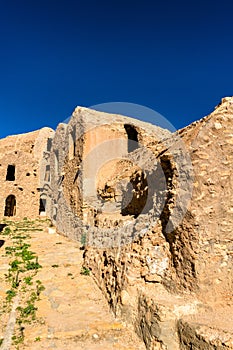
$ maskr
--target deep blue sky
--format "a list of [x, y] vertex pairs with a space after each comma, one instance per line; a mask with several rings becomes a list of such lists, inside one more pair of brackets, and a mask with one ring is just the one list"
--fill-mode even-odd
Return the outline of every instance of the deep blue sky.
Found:
[[105, 1], [53, 0], [0, 0], [0, 39], [1, 43], [0, 66], [1, 71], [0, 82], [0, 103], [1, 123], [0, 138], [6, 135], [34, 130], [45, 126], [56, 127], [58, 123], [66, 119], [77, 105], [89, 106], [101, 103], [121, 101], [140, 104], [158, 111], [177, 128], [182, 127], [212, 111], [222, 97], [233, 95], [233, 1], [173, 1], [126, 1], [119, 0]]

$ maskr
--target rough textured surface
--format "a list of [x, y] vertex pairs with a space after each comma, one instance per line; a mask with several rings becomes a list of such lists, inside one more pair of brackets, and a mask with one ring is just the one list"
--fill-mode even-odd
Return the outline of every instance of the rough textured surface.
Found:
[[225, 98], [210, 115], [173, 134], [168, 131], [131, 118], [94, 111], [77, 106], [68, 124], [60, 124], [56, 131], [50, 152], [44, 153], [42, 172], [49, 166], [51, 170], [50, 181], [42, 181], [43, 197], [46, 202], [46, 210], [59, 232], [85, 245], [85, 265], [89, 267], [96, 282], [102, 291], [115, 314], [133, 325], [149, 350], [199, 349], [204, 350], [221, 349], [233, 349], [232, 311], [233, 307], [233, 272], [232, 268], [233, 246], [232, 228], [233, 220], [233, 147], [233, 98]]
[[[110, 312], [109, 307], [101, 292], [90, 276], [80, 274], [83, 262], [83, 250], [80, 250], [80, 245], [56, 233], [55, 228], [48, 227], [48, 221], [36, 221], [26, 225], [24, 220], [24, 228], [29, 236], [26, 242], [37, 255], [41, 268], [36, 275], [35, 280], [40, 280], [45, 289], [40, 296], [40, 300], [36, 302], [37, 311], [35, 323], [24, 324], [24, 330], [25, 338], [23, 344], [15, 345], [6, 348], [11, 349], [31, 350], [47, 350], [51, 349], [66, 350], [97, 350], [101, 349], [112, 350], [145, 350], [144, 344], [126, 324], [114, 318], [114, 315]], [[0, 250], [0, 296], [0, 340], [6, 331], [2, 317], [2, 303], [5, 299], [6, 293], [5, 278], [10, 257], [4, 254], [4, 246]], [[9, 245], [8, 238], [0, 233], [0, 237], [6, 240], [5, 246]], [[22, 295], [18, 294], [19, 306], [22, 301]], [[16, 228], [20, 226], [19, 222], [15, 224]]]
[[[15, 216], [19, 218], [28, 217], [35, 217], [39, 215], [40, 203], [40, 183], [43, 176], [43, 181], [44, 181], [46, 165], [43, 160], [43, 154], [47, 149], [47, 140], [53, 136], [54, 131], [48, 128], [43, 128], [43, 129], [33, 132], [25, 134], [12, 136], [0, 140], [0, 182], [1, 186], [0, 197], [0, 217], [7, 216]], [[9, 196], [15, 196], [11, 199], [15, 198], [15, 203], [12, 202], [7, 205], [6, 200]], [[6, 212], [6, 207], [8, 207], [8, 212]]]
[[[212, 114], [182, 130], [177, 133], [186, 147], [191, 160], [193, 181], [192, 197], [182, 220], [173, 230], [177, 218], [174, 212], [179, 204], [179, 195], [187, 190], [187, 186], [180, 186], [180, 178], [186, 171], [179, 173], [179, 166], [189, 168], [190, 164], [177, 162], [176, 155], [180, 153], [179, 138], [173, 135], [170, 139], [162, 142], [151, 141], [148, 145], [159, 161], [166, 177], [167, 195], [160, 220], [143, 235], [127, 245], [122, 245], [116, 249], [98, 249], [88, 246], [86, 253], [86, 262], [92, 269], [97, 281], [115, 311], [133, 323], [149, 349], [215, 349], [232, 348], [232, 328], [227, 328], [227, 322], [213, 324], [213, 313], [217, 319], [222, 317], [222, 308], [228, 304], [229, 309], [225, 309], [228, 320], [232, 315], [232, 234], [233, 182], [232, 173], [233, 161], [232, 157], [233, 123], [233, 99], [224, 99]], [[189, 319], [182, 321], [189, 313], [196, 314], [196, 323]], [[147, 227], [148, 220], [147, 216], [140, 215], [143, 228]], [[201, 315], [210, 309], [214, 311], [200, 323]]]

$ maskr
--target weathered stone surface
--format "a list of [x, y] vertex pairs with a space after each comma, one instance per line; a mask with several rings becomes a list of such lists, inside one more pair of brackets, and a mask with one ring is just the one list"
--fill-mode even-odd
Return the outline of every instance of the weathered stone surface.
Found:
[[[35, 276], [34, 281], [39, 279], [45, 288], [36, 302], [36, 322], [24, 323], [24, 342], [18, 345], [12, 344], [11, 349], [30, 350], [46, 350], [55, 348], [61, 350], [67, 349], [72, 350], [90, 349], [94, 350], [105, 349], [110, 350], [114, 349], [129, 350], [145, 350], [144, 344], [126, 324], [116, 319], [110, 310], [108, 305], [101, 292], [90, 276], [81, 275], [81, 270], [83, 262], [83, 252], [78, 244], [56, 233], [48, 234], [48, 222], [39, 220], [27, 226], [27, 232], [30, 236], [26, 243], [31, 245], [31, 249], [37, 254], [39, 263], [42, 267]], [[9, 288], [9, 280], [6, 284], [5, 272], [6, 274], [11, 257], [4, 254], [4, 249], [0, 249], [0, 266], [6, 265], [5, 269], [0, 269], [0, 340], [5, 336], [6, 329], [3, 321], [2, 306], [6, 296], [6, 292]], [[25, 293], [22, 291], [19, 297], [19, 306]]]
[[[1, 185], [0, 198], [0, 219], [4, 216], [15, 216], [19, 218], [28, 217], [35, 217], [39, 216], [40, 202], [40, 184], [46, 173], [46, 165], [48, 164], [44, 158], [44, 154], [47, 150], [47, 145], [48, 139], [53, 137], [54, 131], [49, 128], [43, 128], [43, 129], [33, 132], [25, 134], [12, 136], [0, 140], [0, 181]], [[11, 199], [16, 202], [7, 204], [6, 199], [12, 196]], [[9, 166], [11, 167], [10, 172], [9, 171]], [[6, 213], [6, 207], [8, 208]]]
[[173, 134], [168, 131], [131, 118], [94, 111], [77, 106], [68, 124], [59, 124], [54, 137], [51, 152], [44, 153], [42, 173], [48, 164], [51, 170], [50, 181], [42, 181], [43, 195], [46, 200], [46, 210], [59, 232], [75, 240], [81, 241], [85, 248], [85, 265], [91, 269], [93, 276], [115, 313], [133, 325], [149, 350], [162, 349], [233, 349], [232, 330], [225, 321], [217, 322], [224, 314], [230, 319], [232, 312], [233, 288], [233, 238], [232, 234], [233, 218], [233, 98], [225, 98], [210, 115]]

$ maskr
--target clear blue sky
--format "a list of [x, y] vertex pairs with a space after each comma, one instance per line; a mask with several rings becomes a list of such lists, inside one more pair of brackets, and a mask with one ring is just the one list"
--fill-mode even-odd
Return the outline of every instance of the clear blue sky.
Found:
[[183, 127], [209, 113], [222, 97], [233, 95], [233, 1], [173, 1], [112, 0], [108, 1], [50, 0], [0, 0], [0, 39], [1, 43], [0, 66], [0, 103], [1, 123], [0, 138], [6, 135], [34, 130], [45, 126], [56, 127], [58, 123], [66, 119], [77, 105], [89, 106], [101, 103], [121, 101], [140, 104], [158, 111], [177, 128]]

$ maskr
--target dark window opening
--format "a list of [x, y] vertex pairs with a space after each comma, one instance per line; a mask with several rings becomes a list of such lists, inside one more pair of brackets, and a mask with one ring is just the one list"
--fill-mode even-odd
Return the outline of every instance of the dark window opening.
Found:
[[50, 165], [46, 165], [45, 176], [44, 182], [45, 180], [45, 182], [49, 182], [50, 180]]
[[47, 141], [47, 151], [50, 152], [52, 147], [52, 139], [49, 138]]
[[[123, 216], [132, 215], [136, 218], [141, 214], [146, 213], [152, 208], [153, 203], [150, 202], [148, 196], [148, 186], [147, 179], [144, 173], [137, 173], [130, 181], [127, 186], [126, 190], [123, 194], [122, 199], [122, 204], [121, 213]], [[150, 208], [149, 209], [148, 204], [150, 204]]]
[[16, 215], [16, 199], [14, 195], [10, 195], [6, 198], [5, 205], [5, 209], [4, 216], [9, 216], [7, 217], [14, 216]]
[[132, 125], [126, 124], [124, 127], [126, 131], [128, 138], [128, 152], [131, 152], [139, 148], [138, 139], [138, 133], [137, 131]]
[[6, 181], [15, 181], [15, 166], [13, 165], [8, 165], [6, 179]]
[[46, 210], [46, 200], [41, 198], [40, 199], [39, 215], [40, 214], [43, 212], [43, 214]]

